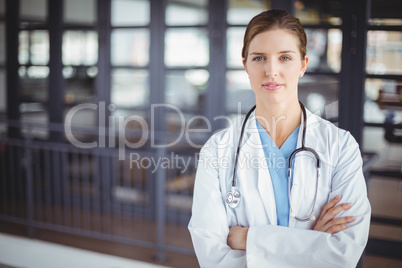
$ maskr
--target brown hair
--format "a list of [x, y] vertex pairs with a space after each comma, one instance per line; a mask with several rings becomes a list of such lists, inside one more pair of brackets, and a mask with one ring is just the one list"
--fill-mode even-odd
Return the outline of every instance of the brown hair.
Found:
[[242, 58], [247, 59], [248, 50], [250, 43], [254, 37], [260, 33], [271, 30], [281, 29], [286, 30], [291, 33], [295, 35], [299, 41], [300, 55], [301, 53], [302, 60], [304, 59], [306, 54], [306, 50], [307, 40], [305, 32], [300, 22], [300, 20], [294, 17], [284, 10], [269, 10], [261, 13], [255, 16], [249, 23], [246, 30], [244, 38], [242, 53]]

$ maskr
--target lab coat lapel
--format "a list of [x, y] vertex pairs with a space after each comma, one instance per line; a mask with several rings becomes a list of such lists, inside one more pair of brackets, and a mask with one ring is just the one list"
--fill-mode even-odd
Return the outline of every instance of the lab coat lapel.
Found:
[[[277, 225], [276, 205], [275, 200], [273, 187], [270, 175], [268, 170], [264, 153], [262, 146], [260, 137], [256, 126], [256, 122], [254, 114], [249, 118], [245, 131], [245, 142], [243, 146], [243, 151], [242, 155], [248, 155], [252, 159], [259, 159], [258, 178], [258, 188], [260, 195], [262, 201], [270, 222], [273, 225]], [[261, 162], [265, 161], [264, 164]]]

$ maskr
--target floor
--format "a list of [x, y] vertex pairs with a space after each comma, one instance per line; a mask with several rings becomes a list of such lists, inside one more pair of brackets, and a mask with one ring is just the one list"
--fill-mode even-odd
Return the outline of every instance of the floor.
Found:
[[[377, 177], [374, 176], [371, 180], [369, 186], [369, 197], [372, 208], [372, 216], [381, 216], [402, 219], [402, 180]], [[370, 227], [370, 237], [395, 241], [402, 242], [402, 227], [387, 226], [383, 224], [376, 224], [372, 223]], [[402, 268], [402, 252], [399, 260], [383, 258], [374, 256], [366, 256], [364, 262], [364, 268]]]
[[103, 268], [162, 268], [167, 266], [158, 265], [115, 256], [62, 245], [38, 240], [0, 233], [0, 268], [5, 267], [18, 267], [41, 268], [51, 268], [55, 267], [62, 268], [86, 268], [90, 267]]

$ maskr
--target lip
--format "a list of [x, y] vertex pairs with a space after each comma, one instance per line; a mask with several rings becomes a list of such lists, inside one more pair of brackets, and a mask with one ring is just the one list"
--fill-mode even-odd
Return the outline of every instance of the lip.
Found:
[[272, 91], [279, 90], [283, 85], [282, 83], [274, 82], [267, 82], [269, 83], [264, 83], [262, 86], [267, 90]]

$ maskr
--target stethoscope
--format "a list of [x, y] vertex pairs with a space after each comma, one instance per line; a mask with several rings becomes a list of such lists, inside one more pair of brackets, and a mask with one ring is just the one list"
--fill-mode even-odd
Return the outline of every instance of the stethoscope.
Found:
[[[289, 215], [300, 221], [315, 220], [313, 213], [316, 203], [317, 194], [318, 190], [318, 182], [320, 175], [320, 160], [319, 156], [316, 151], [310, 148], [305, 146], [305, 140], [307, 119], [306, 112], [304, 105], [299, 101], [301, 107], [303, 116], [302, 137], [302, 142], [301, 147], [292, 152], [289, 158], [288, 163], [287, 180], [288, 178], [288, 195], [289, 201], [290, 211]], [[305, 151], [307, 151], [314, 155], [316, 162], [316, 185], [315, 189], [314, 200], [311, 211], [306, 217], [300, 217], [296, 216], [293, 212], [292, 206], [291, 191], [291, 177], [292, 161], [296, 154]], [[247, 114], [244, 121], [242, 125], [240, 136], [235, 158], [232, 185], [231, 191], [226, 194], [225, 202], [232, 208], [236, 208], [240, 202], [241, 196], [239, 191], [236, 186], [236, 175], [238, 159], [239, 154], [246, 123], [251, 114], [255, 110], [256, 106], [253, 106]]]

